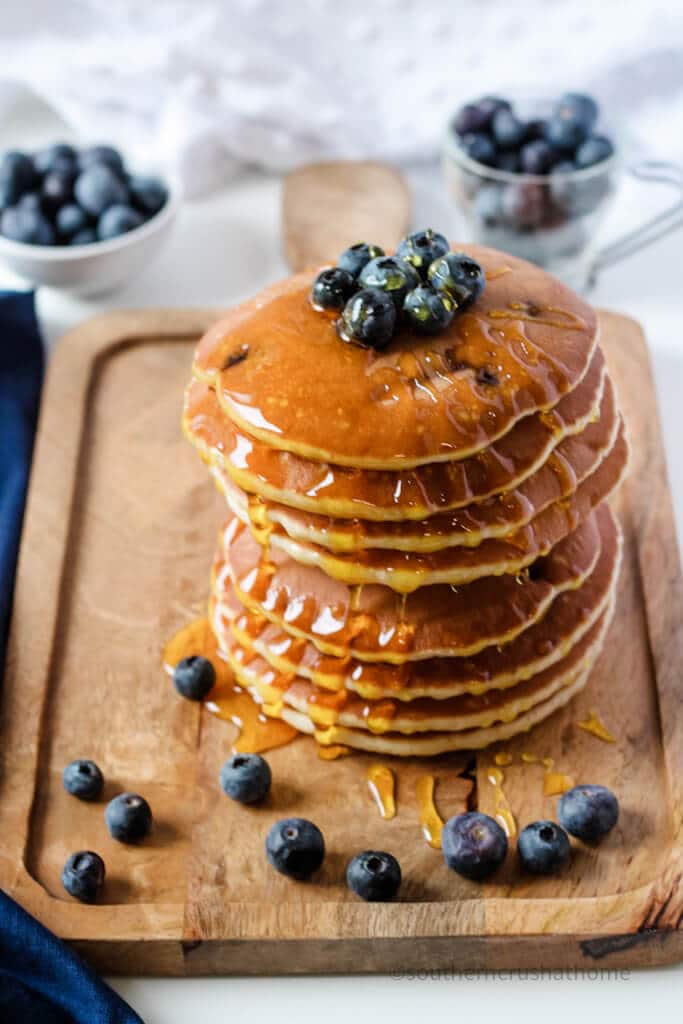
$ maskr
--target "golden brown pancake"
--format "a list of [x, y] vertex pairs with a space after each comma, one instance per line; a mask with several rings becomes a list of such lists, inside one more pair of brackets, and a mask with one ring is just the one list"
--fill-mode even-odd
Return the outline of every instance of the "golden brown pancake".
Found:
[[244, 492], [221, 470], [214, 466], [211, 471], [232, 512], [265, 538], [272, 525], [281, 528], [290, 538], [319, 545], [336, 552], [352, 552], [370, 548], [384, 548], [400, 551], [432, 552], [453, 546], [473, 547], [490, 538], [508, 536], [518, 530], [553, 503], [570, 497], [581, 483], [596, 470], [615, 444], [620, 426], [613, 388], [609, 379], [605, 386], [599, 419], [591, 423], [580, 434], [566, 437], [550, 455], [544, 465], [516, 488], [448, 513], [440, 513], [418, 522], [378, 522], [359, 519], [336, 519], [290, 508]]
[[234, 518], [224, 532], [216, 573], [228, 572], [239, 601], [292, 634], [309, 639], [324, 653], [343, 657], [350, 654], [363, 660], [396, 662], [440, 656], [469, 656], [492, 644], [509, 642], [541, 618], [559, 592], [581, 586], [596, 565], [601, 549], [600, 533], [612, 516], [605, 504], [543, 558], [536, 561], [533, 571], [516, 576], [485, 577], [459, 589], [448, 585], [427, 586], [401, 597], [386, 586], [374, 585], [352, 588], [332, 578], [318, 568], [299, 564], [280, 550], [273, 549], [267, 559], [247, 528]]
[[567, 288], [535, 265], [482, 247], [468, 246], [464, 249], [484, 266], [488, 280], [481, 297], [440, 335], [426, 339], [401, 330], [382, 353], [340, 341], [332, 317], [312, 309], [309, 297], [313, 274], [305, 272], [266, 290], [213, 326], [199, 343], [194, 364], [195, 376], [214, 387], [223, 411], [241, 430], [273, 447], [317, 461], [375, 469], [398, 469], [470, 456], [504, 435], [523, 417], [552, 407], [582, 381], [598, 339], [595, 311]]
[[565, 656], [603, 614], [615, 591], [621, 555], [621, 535], [613, 518], [603, 524], [600, 556], [594, 570], [581, 587], [560, 594], [540, 621], [523, 632], [512, 644], [488, 647], [470, 658], [441, 658], [392, 664], [365, 662], [349, 657], [333, 657], [323, 654], [311, 643], [292, 636], [274, 624], [244, 609], [236, 598], [231, 585], [213, 591], [215, 632], [220, 636], [229, 630], [242, 646], [250, 645], [280, 674], [302, 676], [328, 691], [350, 690], [367, 700], [395, 699], [409, 701], [421, 697], [441, 699], [466, 693], [481, 694], [493, 688], [504, 689], [546, 669]]
[[209, 464], [217, 466], [244, 490], [293, 508], [329, 516], [387, 521], [422, 520], [433, 514], [462, 507], [515, 487], [543, 465], [553, 450], [567, 437], [581, 432], [598, 416], [604, 387], [605, 367], [603, 354], [597, 349], [583, 381], [549, 412], [525, 417], [503, 437], [473, 457], [398, 471], [369, 470], [316, 462], [272, 448], [237, 430], [222, 412], [214, 394], [208, 386], [195, 381], [187, 388], [182, 425], [187, 437]]
[[306, 678], [279, 673], [249, 645], [243, 646], [224, 630], [218, 633], [219, 645], [241, 685], [256, 689], [263, 702], [274, 708], [283, 703], [306, 715], [319, 729], [337, 725], [379, 734], [391, 731], [408, 735], [427, 732], [455, 732], [476, 728], [487, 728], [498, 722], [510, 722], [573, 681], [577, 673], [592, 665], [600, 652], [611, 616], [611, 606], [562, 659], [509, 689], [492, 689], [478, 695], [469, 694], [438, 700], [418, 698], [409, 703], [388, 699], [369, 701], [345, 690], [333, 694], [317, 687]]

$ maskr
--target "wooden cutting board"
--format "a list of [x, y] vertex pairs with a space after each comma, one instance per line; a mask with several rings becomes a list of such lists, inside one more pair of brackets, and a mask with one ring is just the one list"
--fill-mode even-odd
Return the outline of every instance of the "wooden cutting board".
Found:
[[[213, 546], [225, 508], [179, 429], [181, 395], [196, 337], [216, 317], [213, 311], [154, 311], [108, 315], [85, 323], [61, 342], [50, 367], [23, 538], [0, 729], [0, 885], [104, 971], [158, 974], [348, 972], [529, 967], [610, 967], [673, 962], [683, 956], [682, 822], [683, 798], [683, 609], [681, 577], [652, 378], [642, 333], [636, 323], [611, 313], [601, 314], [604, 345], [634, 442], [631, 474], [616, 503], [625, 530], [625, 555], [615, 622], [586, 694], [530, 734], [505, 746], [514, 756], [504, 788], [519, 824], [555, 814], [556, 799], [543, 796], [541, 766], [520, 763], [521, 751], [548, 756], [578, 780], [613, 786], [624, 808], [619, 826], [599, 850], [577, 848], [571, 868], [559, 878], [534, 879], [521, 875], [512, 850], [502, 872], [488, 885], [470, 883], [453, 874], [421, 836], [413, 784], [425, 765], [396, 762], [398, 813], [392, 821], [381, 820], [365, 786], [368, 758], [360, 754], [325, 764], [306, 737], [268, 755], [276, 783], [265, 808], [236, 806], [219, 791], [218, 772], [232, 740], [233, 727], [176, 696], [159, 663], [163, 643], [204, 608]], [[149, 840], [134, 848], [116, 844], [105, 832], [102, 803], [87, 805], [65, 795], [60, 779], [64, 764], [81, 755], [95, 758], [108, 778], [105, 799], [125, 788], [143, 793], [152, 805], [157, 826]], [[263, 855], [263, 838], [274, 819], [295, 814], [311, 817], [324, 829], [329, 853], [319, 878], [308, 884], [294, 884], [271, 871]], [[344, 866], [354, 852], [372, 847], [389, 849], [401, 859], [405, 879], [399, 903], [362, 904], [344, 888]], [[60, 870], [68, 854], [83, 847], [100, 851], [107, 864], [106, 890], [100, 906], [77, 905], [60, 888]], [[452, 782], [464, 759], [447, 757], [428, 763], [437, 777], [437, 803], [444, 817], [461, 809]], [[491, 752], [477, 756], [478, 804], [492, 809]], [[606, 744], [576, 726], [594, 705], [617, 738]]]

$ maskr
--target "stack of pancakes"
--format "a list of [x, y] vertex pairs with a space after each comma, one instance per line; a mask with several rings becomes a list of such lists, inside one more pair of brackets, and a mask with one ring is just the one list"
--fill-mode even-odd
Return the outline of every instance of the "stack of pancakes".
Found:
[[488, 280], [482, 296], [440, 335], [424, 339], [406, 329], [382, 353], [345, 343], [336, 334], [333, 316], [314, 310], [308, 299], [313, 273], [297, 275], [231, 312], [200, 340], [185, 400], [184, 427], [226, 498], [231, 514], [220, 536], [213, 574], [210, 612], [212, 627], [238, 681], [269, 714], [282, 718], [326, 747], [335, 744], [395, 755], [429, 755], [484, 746], [528, 729], [564, 704], [584, 686], [603, 644], [613, 610], [621, 543], [619, 529], [605, 501], [624, 476], [628, 454], [624, 428], [598, 340], [597, 316], [577, 296], [537, 267], [493, 250], [470, 246], [466, 251], [483, 265]]

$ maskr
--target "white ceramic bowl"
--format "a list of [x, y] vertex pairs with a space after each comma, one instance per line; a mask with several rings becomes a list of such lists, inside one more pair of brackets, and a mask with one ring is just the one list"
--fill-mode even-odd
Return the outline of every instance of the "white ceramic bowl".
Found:
[[111, 291], [148, 265], [167, 239], [180, 205], [180, 191], [177, 184], [164, 178], [168, 193], [167, 201], [160, 211], [138, 228], [108, 241], [76, 246], [41, 246], [17, 242], [0, 235], [0, 258], [12, 271], [32, 284], [52, 287], [76, 295], [84, 296]]

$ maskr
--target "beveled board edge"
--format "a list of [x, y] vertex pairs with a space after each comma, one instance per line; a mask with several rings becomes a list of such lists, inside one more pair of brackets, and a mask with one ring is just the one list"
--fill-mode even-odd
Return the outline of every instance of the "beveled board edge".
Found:
[[[447, 968], [457, 954], [459, 968], [512, 967], [531, 962], [540, 966], [578, 966], [598, 960], [612, 966], [675, 962], [683, 957], [681, 922], [683, 915], [683, 728], [679, 676], [683, 660], [683, 582], [675, 542], [675, 530], [659, 423], [653, 417], [648, 438], [648, 478], [629, 490], [629, 513], [638, 527], [638, 555], [654, 675], [657, 683], [663, 744], [674, 817], [670, 861], [658, 880], [630, 892], [588, 899], [518, 900], [480, 897], [459, 904], [311, 905], [292, 904], [260, 910], [258, 918], [240, 903], [225, 907], [230, 934], [200, 941], [193, 935], [184, 904], [89, 907], [54, 899], [27, 873], [24, 864], [34, 790], [12, 785], [12, 780], [38, 776], [42, 714], [60, 597], [83, 430], [83, 418], [100, 361], [119, 347], [160, 337], [187, 340], [197, 337], [218, 315], [217, 310], [146, 310], [103, 315], [86, 322], [62, 339], [48, 372], [25, 520], [0, 722], [4, 738], [0, 759], [0, 827], [5, 838], [0, 851], [0, 884], [43, 922], [86, 953], [91, 962], [107, 971], [179, 974], [226, 973], [291, 973], [295, 971], [364, 971]], [[640, 338], [629, 357], [654, 410], [656, 406], [651, 368], [642, 331], [634, 324]], [[40, 571], [45, 586], [32, 586]], [[621, 319], [618, 314], [604, 312], [603, 317]]]

